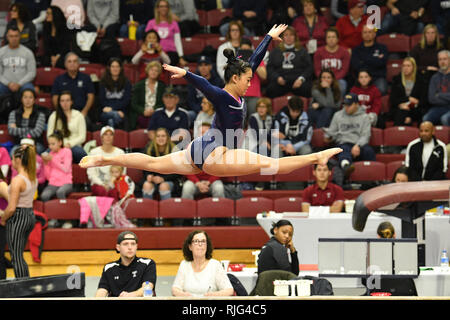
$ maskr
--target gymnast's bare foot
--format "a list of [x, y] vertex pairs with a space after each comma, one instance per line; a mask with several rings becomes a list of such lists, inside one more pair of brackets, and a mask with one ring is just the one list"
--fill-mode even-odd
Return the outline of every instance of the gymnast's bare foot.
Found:
[[94, 156], [86, 156], [81, 159], [80, 164], [79, 162], [80, 167], [85, 168], [96, 167], [105, 165], [103, 163], [103, 161], [104, 159], [102, 155], [96, 155]]
[[343, 151], [343, 149], [339, 148], [330, 148], [316, 153], [317, 157], [317, 164], [326, 165], [331, 157]]

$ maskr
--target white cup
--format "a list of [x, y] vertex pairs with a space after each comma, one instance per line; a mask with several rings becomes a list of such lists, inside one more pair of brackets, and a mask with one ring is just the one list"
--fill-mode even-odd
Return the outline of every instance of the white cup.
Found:
[[229, 267], [230, 260], [221, 260], [221, 263], [225, 271], [227, 272]]

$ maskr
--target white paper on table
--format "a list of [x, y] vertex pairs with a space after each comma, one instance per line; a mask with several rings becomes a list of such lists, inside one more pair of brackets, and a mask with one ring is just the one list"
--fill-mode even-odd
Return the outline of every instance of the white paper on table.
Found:
[[330, 212], [330, 207], [328, 206], [310, 206], [309, 211], [309, 217], [325, 217], [329, 216]]

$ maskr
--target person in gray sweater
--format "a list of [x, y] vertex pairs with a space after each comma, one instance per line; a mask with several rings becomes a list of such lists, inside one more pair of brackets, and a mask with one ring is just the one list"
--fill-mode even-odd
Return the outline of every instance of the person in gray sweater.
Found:
[[119, 10], [120, 2], [115, 0], [88, 0], [87, 5], [87, 15], [91, 24], [95, 26], [97, 30], [98, 37], [115, 38], [118, 33], [120, 27], [119, 18]]
[[344, 151], [337, 155], [339, 165], [344, 171], [347, 178], [354, 169], [353, 161], [375, 161], [376, 156], [374, 151], [369, 144], [371, 133], [371, 127], [369, 118], [364, 110], [360, 108], [357, 94], [351, 93], [344, 96], [343, 109], [335, 113], [330, 124], [329, 128], [323, 128], [324, 132], [324, 138], [326, 143], [333, 142]]
[[174, 19], [179, 24], [180, 32], [182, 37], [190, 37], [197, 33], [200, 29], [199, 20], [198, 14], [195, 5], [194, 0], [168, 0], [172, 13]]
[[8, 44], [0, 48], [0, 97], [13, 93], [19, 93], [26, 89], [34, 90], [34, 87], [32, 83], [36, 75], [36, 63], [33, 52], [26, 47], [20, 44], [20, 31], [15, 27], [11, 27], [7, 32]]

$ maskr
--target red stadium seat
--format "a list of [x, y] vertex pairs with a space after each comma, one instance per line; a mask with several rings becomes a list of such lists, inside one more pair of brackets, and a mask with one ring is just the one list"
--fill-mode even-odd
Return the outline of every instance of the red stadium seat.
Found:
[[301, 212], [302, 210], [301, 203], [302, 205], [302, 198], [293, 196], [291, 197], [287, 197], [279, 198], [274, 200], [274, 211], [278, 213], [287, 212]]
[[234, 200], [226, 198], [216, 198], [209, 197], [197, 200], [197, 218], [234, 218], [235, 214], [235, 205]]
[[420, 41], [422, 37], [422, 33], [418, 33], [420, 34], [411, 35], [410, 38], [410, 48], [413, 49]]
[[0, 143], [4, 143], [9, 141], [13, 142], [14, 140], [14, 138], [13, 137], [9, 135], [7, 124], [1, 124], [0, 127]]
[[79, 165], [74, 163], [73, 165], [72, 163], [72, 168], [73, 184], [85, 185], [89, 185], [90, 182], [87, 175], [87, 169], [85, 168], [80, 167]]
[[256, 218], [258, 213], [267, 212], [273, 210], [273, 200], [268, 198], [260, 197], [251, 197], [247, 198], [243, 198], [236, 200], [236, 218]]
[[52, 100], [50, 95], [37, 95], [36, 98], [36, 104], [43, 107], [50, 109], [54, 109]]
[[125, 213], [128, 219], [153, 219], [151, 218], [157, 219], [159, 216], [159, 210], [158, 201], [150, 199], [144, 198], [133, 198], [129, 199], [125, 208]]
[[44, 211], [48, 218], [49, 219], [74, 220], [80, 220], [80, 206], [77, 199], [54, 199], [48, 201], [44, 203]]
[[218, 36], [213, 37], [209, 37], [205, 39], [205, 45], [209, 45], [215, 49], [217, 50], [220, 45], [227, 41], [226, 38], [218, 35]]
[[187, 55], [200, 53], [203, 49], [205, 45], [205, 41], [203, 38], [195, 37], [186, 37], [182, 39], [183, 52]]
[[274, 178], [276, 182], [306, 182], [314, 180], [314, 178], [312, 174], [313, 168], [313, 166], [307, 166], [299, 169], [295, 170], [290, 173], [286, 174], [276, 174]]
[[[114, 146], [118, 147], [122, 149], [128, 149], [129, 143], [129, 139], [128, 132], [120, 129], [115, 129], [114, 132]], [[97, 145], [101, 145], [101, 143], [100, 130], [98, 130], [93, 132], [93, 139], [97, 141]]]
[[195, 219], [196, 217], [197, 205], [196, 201], [191, 199], [175, 198], [168, 199], [159, 201], [159, 217], [163, 219], [183, 218], [186, 219]]
[[204, 28], [205, 27], [208, 25], [208, 11], [204, 10], [197, 9], [197, 13], [199, 18], [199, 25]]
[[387, 63], [387, 68], [386, 79], [388, 82], [392, 82], [393, 77], [400, 73], [401, 72], [402, 60], [389, 60]]
[[390, 100], [389, 102], [390, 97], [389, 95], [385, 95], [381, 97], [381, 105], [382, 105], [381, 109], [381, 113], [388, 113], [390, 110]]
[[376, 38], [376, 42], [386, 45], [387, 49], [388, 49], [389, 53], [396, 52], [401, 52], [399, 53], [405, 52], [405, 53], [410, 51], [410, 38], [408, 35], [402, 34], [393, 33], [389, 34], [381, 35]]
[[36, 76], [34, 82], [35, 86], [44, 86], [49, 87], [53, 86], [54, 80], [60, 75], [65, 73], [65, 70], [60, 68], [44, 67], [40, 67], [36, 69]]
[[129, 149], [134, 151], [139, 150], [144, 148], [149, 141], [148, 133], [148, 129], [137, 129], [129, 132]]
[[44, 202], [43, 202], [39, 200], [34, 200], [33, 203], [33, 209], [37, 211], [44, 212]]
[[94, 75], [99, 79], [101, 79], [102, 76], [104, 71], [105, 71], [105, 66], [104, 66], [100, 64], [81, 64], [79, 68], [79, 71], [87, 74], [91, 76]]
[[356, 167], [354, 171], [350, 176], [349, 180], [354, 181], [382, 181], [386, 180], [386, 166], [384, 163], [375, 161], [357, 161], [352, 164]]
[[207, 22], [208, 26], [212, 27], [216, 27], [219, 26], [223, 18], [228, 17], [232, 17], [232, 9], [212, 9], [214, 10], [209, 10], [207, 13]]
[[371, 127], [371, 135], [369, 143], [370, 145], [375, 147], [379, 147], [383, 146], [383, 129], [378, 128], [374, 127]]
[[121, 52], [123, 56], [131, 57], [135, 55], [138, 50], [140, 49], [138, 46], [138, 42], [139, 41], [126, 38], [117, 38], [117, 40], [120, 46]]
[[405, 164], [405, 162], [401, 160], [396, 160], [398, 161], [393, 161], [386, 164], [386, 180], [392, 180], [394, 174], [396, 170], [400, 167]]
[[404, 161], [405, 159], [405, 154], [391, 153], [377, 153], [376, 156], [376, 161], [378, 162], [382, 162], [386, 164], [395, 161]]
[[311, 141], [311, 146], [314, 148], [318, 148], [318, 149], [327, 147], [328, 145], [324, 140], [324, 132], [321, 128], [317, 128], [313, 130], [313, 135]]
[[265, 175], [258, 173], [254, 173], [256, 174], [245, 175], [236, 177], [237, 182], [269, 182], [273, 181], [273, 175]]
[[403, 126], [396, 126], [392, 127], [383, 129], [383, 140], [385, 146], [406, 146], [413, 140], [419, 137], [419, 129], [415, 127]]
[[138, 65], [136, 65], [128, 63], [124, 63], [123, 66], [124, 74], [127, 79], [133, 84], [134, 84], [139, 81], [139, 69]]
[[450, 126], [446, 126], [439, 125], [435, 126], [435, 134], [436, 138], [440, 140], [445, 144], [446, 144], [450, 143]]
[[127, 168], [126, 173], [131, 179], [135, 184], [140, 184], [143, 178], [143, 171], [139, 169], [131, 168]]

